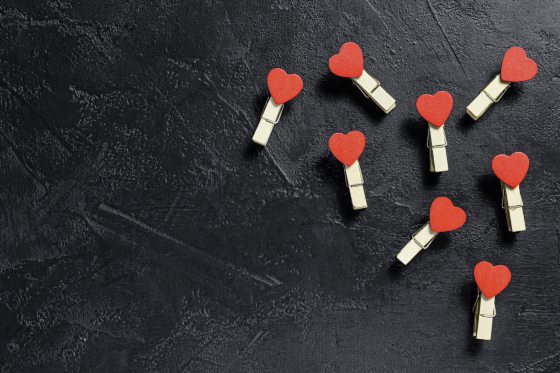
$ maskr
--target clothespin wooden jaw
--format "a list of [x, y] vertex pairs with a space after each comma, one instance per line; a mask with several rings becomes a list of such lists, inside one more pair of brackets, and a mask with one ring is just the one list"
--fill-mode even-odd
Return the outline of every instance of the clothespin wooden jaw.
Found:
[[344, 169], [345, 177], [346, 184], [349, 189], [353, 209], [356, 210], [367, 208], [367, 203], [364, 189], [363, 185], [364, 183], [363, 178], [358, 160], [357, 160], [350, 166], [344, 165]]
[[374, 102], [387, 114], [393, 110], [396, 106], [396, 100], [385, 90], [381, 86], [379, 81], [371, 76], [363, 69], [361, 76], [357, 78], [352, 78], [353, 83], [358, 87], [365, 97], [370, 99]]
[[427, 249], [436, 237], [438, 233], [431, 230], [429, 221], [423, 226], [414, 234], [413, 234], [411, 239], [401, 250], [397, 256], [398, 260], [406, 266], [422, 249]]
[[520, 191], [520, 187], [511, 188], [501, 181], [502, 199], [502, 208], [505, 210], [508, 227], [509, 232], [517, 232], [526, 230], [526, 228], [523, 210], [523, 202]]
[[266, 146], [275, 124], [278, 123], [282, 114], [284, 106], [283, 104], [276, 104], [273, 98], [269, 97], [262, 112], [260, 120], [251, 141], [263, 146]]
[[427, 146], [429, 150], [430, 162], [430, 172], [443, 172], [448, 171], [448, 165], [446, 149], [447, 143], [446, 137], [444, 129], [444, 124], [438, 127], [431, 124], [429, 126], [427, 141]]
[[487, 298], [479, 291], [473, 310], [474, 315], [473, 332], [473, 336], [481, 340], [491, 340], [493, 320], [496, 314], [495, 301], [495, 297]]
[[499, 73], [467, 107], [467, 114], [474, 120], [478, 120], [487, 110], [492, 104], [498, 102], [503, 96], [511, 84], [502, 80]]

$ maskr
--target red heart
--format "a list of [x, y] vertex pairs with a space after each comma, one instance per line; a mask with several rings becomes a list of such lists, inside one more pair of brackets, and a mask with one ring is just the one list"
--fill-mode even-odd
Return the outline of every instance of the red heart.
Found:
[[498, 155], [493, 158], [491, 164], [492, 170], [499, 179], [510, 187], [513, 188], [517, 187], [526, 176], [529, 166], [529, 159], [526, 154], [520, 152], [516, 152], [509, 156], [504, 154]]
[[332, 73], [338, 76], [348, 78], [357, 78], [361, 76], [363, 71], [363, 58], [361, 49], [355, 42], [347, 42], [341, 46], [339, 53], [332, 56], [329, 60], [329, 68]]
[[437, 197], [432, 203], [430, 209], [430, 219], [429, 221], [431, 230], [435, 232], [445, 232], [452, 231], [461, 227], [466, 222], [466, 213], [460, 207], [455, 207], [451, 201], [445, 197]]
[[437, 127], [443, 125], [448, 118], [451, 112], [453, 104], [452, 96], [447, 91], [439, 91], [433, 95], [425, 94], [419, 96], [416, 102], [416, 108], [421, 117], [423, 118], [431, 124]]
[[268, 73], [267, 82], [269, 91], [275, 103], [280, 105], [289, 101], [299, 94], [303, 87], [302, 79], [298, 75], [294, 74], [288, 75], [282, 68], [274, 68]]
[[505, 52], [501, 65], [501, 80], [508, 82], [521, 82], [530, 80], [536, 75], [538, 70], [537, 65], [532, 59], [527, 58], [525, 51], [519, 47], [511, 47]]
[[359, 157], [362, 153], [365, 147], [365, 137], [363, 133], [359, 131], [352, 131], [347, 134], [339, 133], [334, 134], [329, 138], [328, 145], [330, 150], [337, 160], [347, 166], [351, 166]]
[[511, 279], [511, 272], [506, 266], [502, 265], [493, 266], [490, 262], [482, 261], [477, 264], [474, 269], [474, 277], [478, 287], [484, 296], [489, 299], [497, 295], [507, 287]]

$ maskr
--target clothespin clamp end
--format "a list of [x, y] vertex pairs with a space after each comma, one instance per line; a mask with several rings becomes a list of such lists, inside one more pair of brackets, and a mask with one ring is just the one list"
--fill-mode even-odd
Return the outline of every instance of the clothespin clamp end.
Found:
[[252, 138], [252, 141], [262, 146], [266, 146], [275, 124], [279, 121], [283, 111], [284, 105], [275, 103], [272, 97], [269, 97], [262, 112], [260, 120]]
[[492, 332], [493, 319], [496, 315], [495, 301], [495, 297], [488, 299], [479, 291], [477, 297], [473, 310], [474, 316], [473, 332], [473, 336], [481, 340], [490, 340]]
[[488, 109], [492, 105], [500, 100], [510, 86], [510, 83], [501, 80], [500, 74], [498, 74], [480, 93], [467, 107], [467, 114], [475, 121], [479, 119]]
[[446, 137], [444, 129], [444, 124], [438, 127], [428, 123], [429, 127], [427, 141], [427, 146], [429, 150], [430, 162], [430, 172], [445, 172], [449, 170], [446, 150], [447, 142]]
[[502, 196], [502, 207], [505, 212], [509, 232], [518, 232], [526, 230], [523, 208], [523, 202], [520, 191], [520, 187], [511, 188], [503, 182], [501, 182]]
[[363, 178], [358, 160], [357, 160], [350, 166], [344, 166], [345, 180], [346, 184], [349, 189], [353, 209], [356, 210], [363, 209], [367, 208], [367, 203], [364, 189], [363, 185], [364, 183]]
[[396, 106], [396, 101], [386, 90], [382, 88], [379, 81], [371, 76], [364, 70], [361, 76], [357, 78], [352, 78], [353, 83], [357, 86], [365, 97], [370, 99], [376, 103], [384, 112], [386, 114], [392, 111]]
[[413, 234], [411, 239], [401, 250], [397, 256], [397, 258], [402, 264], [406, 265], [422, 250], [427, 249], [436, 237], [438, 233], [431, 230], [429, 221], [423, 226], [415, 233]]

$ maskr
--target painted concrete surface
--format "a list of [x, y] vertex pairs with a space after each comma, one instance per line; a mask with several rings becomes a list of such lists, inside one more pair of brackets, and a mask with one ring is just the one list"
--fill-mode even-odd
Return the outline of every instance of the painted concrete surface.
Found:
[[[408, 1], [355, 0], [333, 1], [41, 1], [5, 0], [0, 5], [0, 372], [9, 372], [517, 372], [560, 372], [560, 252], [559, 237], [560, 9], [557, 2]], [[512, 45], [521, 45], [540, 67], [535, 80], [516, 85], [476, 123], [465, 115], [466, 106], [498, 72], [502, 54]], [[492, 341], [481, 343], [472, 339], [472, 307], [477, 296], [471, 270], [481, 259], [510, 267], [513, 282], [497, 299]], [[514, 235], [507, 231], [499, 184], [489, 167], [493, 155], [523, 150], [532, 162], [521, 187], [528, 230]], [[446, 126], [450, 172], [437, 176], [428, 172], [427, 127], [413, 107], [418, 94], [449, 90], [456, 104]], [[349, 39], [363, 46], [365, 67], [397, 101], [397, 107], [386, 116], [348, 81], [333, 76], [327, 69], [327, 59]], [[287, 106], [264, 151], [249, 143], [267, 96], [266, 73], [277, 66], [299, 74], [304, 82], [303, 93]], [[458, 231], [442, 235], [405, 268], [395, 263], [396, 254], [427, 220], [430, 202], [442, 194], [467, 211], [467, 223]], [[360, 130], [366, 135], [367, 146], [360, 160], [369, 208], [358, 213], [352, 211], [341, 165], [328, 153], [327, 140], [332, 133]]]

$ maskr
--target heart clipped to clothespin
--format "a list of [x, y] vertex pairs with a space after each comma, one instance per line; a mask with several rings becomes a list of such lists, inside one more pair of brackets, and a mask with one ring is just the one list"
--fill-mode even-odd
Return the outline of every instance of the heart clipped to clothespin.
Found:
[[443, 197], [437, 197], [432, 203], [430, 209], [430, 217], [429, 222], [431, 230], [439, 233], [453, 231], [463, 226], [466, 221], [466, 214], [464, 210], [458, 207], [454, 206], [450, 199]]
[[461, 208], [454, 206], [450, 199], [444, 197], [438, 197], [432, 201], [430, 209], [430, 214], [429, 222], [423, 225], [417, 232], [412, 235], [412, 239], [401, 249], [396, 258], [403, 264], [407, 265], [419, 252], [428, 248], [439, 233], [452, 231], [461, 227], [466, 222], [466, 214]]
[[492, 298], [502, 292], [508, 285], [511, 279], [511, 272], [505, 265], [498, 265], [494, 266], [490, 263], [486, 261], [482, 261], [476, 265], [473, 272], [475, 281], [482, 294], [488, 299]]
[[504, 154], [497, 155], [492, 159], [491, 166], [494, 173], [500, 180], [511, 188], [517, 187], [525, 177], [528, 171], [529, 165], [529, 159], [526, 154], [519, 152], [515, 152], [509, 156]]
[[287, 74], [282, 68], [275, 68], [269, 71], [267, 78], [267, 84], [270, 95], [262, 112], [260, 120], [254, 133], [252, 139], [253, 142], [262, 146], [266, 146], [274, 127], [279, 121], [283, 111], [284, 104], [297, 96], [301, 91], [303, 87], [302, 79], [297, 74]]
[[526, 154], [519, 152], [515, 152], [509, 156], [504, 154], [497, 155], [492, 159], [491, 166], [494, 173], [501, 181], [502, 197], [502, 206], [506, 213], [506, 219], [509, 232], [518, 232], [526, 230], [523, 208], [523, 201], [521, 196], [520, 185], [528, 172], [529, 164], [529, 159]]
[[267, 77], [267, 83], [268, 89], [275, 103], [279, 105], [288, 102], [297, 96], [301, 91], [303, 87], [303, 80], [296, 74], [287, 74], [282, 68], [274, 68], [269, 73]]
[[350, 166], [355, 162], [356, 162], [362, 153], [365, 147], [365, 137], [363, 133], [359, 131], [352, 131], [347, 134], [339, 133], [335, 133], [329, 138], [328, 145], [331, 152], [335, 157], [338, 160], [346, 166]]
[[473, 310], [474, 315], [473, 330], [473, 335], [476, 339], [483, 340], [490, 340], [492, 336], [493, 321], [497, 314], [495, 302], [495, 297], [503, 291], [509, 285], [511, 278], [511, 272], [505, 265], [493, 265], [486, 261], [481, 261], [475, 267], [473, 273], [479, 292]]
[[353, 82], [360, 90], [364, 96], [371, 100], [377, 105], [387, 114], [395, 108], [396, 102], [394, 98], [381, 87], [380, 82], [364, 70], [364, 62], [361, 48], [355, 42], [347, 42], [341, 46], [338, 53], [330, 57], [328, 62], [329, 70], [335, 75], [345, 78], [350, 78]]
[[433, 126], [439, 127], [443, 125], [449, 117], [453, 106], [453, 98], [447, 91], [439, 91], [433, 95], [425, 94], [419, 96], [416, 102], [416, 108], [420, 116]]
[[444, 124], [449, 117], [453, 107], [453, 99], [450, 93], [443, 91], [439, 91], [433, 95], [427, 94], [423, 94], [418, 97], [416, 103], [416, 108], [421, 117], [428, 122], [428, 138], [427, 145], [429, 149], [429, 163], [431, 172], [445, 172], [449, 170], [446, 147], [447, 145], [447, 139], [445, 133]]
[[363, 67], [363, 57], [361, 49], [355, 42], [347, 42], [340, 47], [339, 53], [334, 55], [330, 58], [328, 63], [330, 71], [337, 76], [348, 78], [357, 78], [362, 75]]
[[536, 62], [529, 58], [521, 47], [514, 46], [509, 48], [505, 53], [502, 59], [500, 71], [494, 78], [467, 107], [467, 113], [472, 119], [477, 120], [487, 111], [490, 106], [500, 100], [512, 83], [523, 82], [530, 80], [536, 75], [538, 70]]
[[353, 209], [356, 210], [367, 208], [367, 203], [365, 193], [363, 186], [364, 183], [358, 159], [364, 150], [365, 146], [365, 137], [363, 133], [359, 131], [352, 131], [346, 134], [340, 133], [336, 133], [331, 136], [328, 141], [328, 146], [334, 157], [344, 165], [346, 184], [349, 189]]
[[537, 74], [538, 68], [535, 61], [527, 57], [525, 51], [520, 47], [511, 47], [505, 52], [501, 65], [500, 76], [503, 81], [508, 82], [522, 82], [530, 80]]

